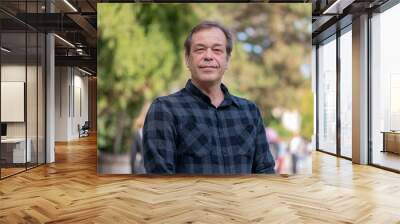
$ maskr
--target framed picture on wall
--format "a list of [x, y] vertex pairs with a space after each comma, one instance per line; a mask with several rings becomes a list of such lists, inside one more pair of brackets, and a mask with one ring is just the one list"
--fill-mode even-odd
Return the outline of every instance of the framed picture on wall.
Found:
[[1, 82], [1, 122], [24, 122], [24, 112], [25, 90], [25, 82], [16, 81], [10, 82], [3, 81], [5, 82]]

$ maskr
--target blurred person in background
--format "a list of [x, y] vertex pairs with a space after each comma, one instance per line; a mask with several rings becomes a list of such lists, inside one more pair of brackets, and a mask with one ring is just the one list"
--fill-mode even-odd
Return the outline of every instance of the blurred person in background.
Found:
[[271, 153], [276, 161], [277, 158], [279, 153], [279, 146], [280, 142], [279, 135], [275, 130], [276, 129], [270, 128], [265, 128], [266, 135], [270, 148]]
[[292, 166], [292, 173], [295, 174], [297, 173], [297, 169], [298, 153], [299, 152], [302, 140], [300, 135], [298, 132], [294, 132], [292, 139], [290, 140], [289, 147], [289, 152], [291, 156]]
[[275, 160], [275, 169], [277, 173], [285, 173], [286, 164], [287, 158], [287, 152], [286, 148], [287, 148], [286, 142], [282, 141], [278, 133], [275, 129], [268, 127], [270, 128], [265, 128], [266, 134], [267, 139], [270, 147], [271, 152]]
[[147, 112], [149, 106], [148, 104], [143, 106], [142, 110], [139, 115], [134, 124], [134, 129], [135, 131], [133, 137], [133, 143], [131, 149], [130, 157], [131, 165], [131, 173], [138, 174], [142, 174], [146, 173], [145, 166], [144, 168], [143, 149], [143, 129], [145, 116]]
[[290, 140], [289, 147], [289, 151], [291, 156], [292, 164], [292, 170], [293, 174], [296, 174], [298, 170], [297, 171], [298, 164], [299, 166], [301, 160], [306, 158], [310, 155], [311, 151], [311, 144], [305, 139], [301, 136], [299, 132], [294, 132], [292, 139]]

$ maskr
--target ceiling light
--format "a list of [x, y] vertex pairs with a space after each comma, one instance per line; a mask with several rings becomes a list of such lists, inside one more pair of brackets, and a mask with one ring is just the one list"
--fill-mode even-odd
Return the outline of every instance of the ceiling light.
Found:
[[3, 51], [7, 53], [10, 53], [12, 51], [4, 47], [1, 47], [1, 51]]
[[322, 14], [326, 15], [329, 14], [342, 14], [344, 9], [346, 8], [356, 0], [337, 0], [327, 8]]
[[53, 35], [65, 43], [73, 48], [75, 48], [75, 45], [74, 45], [65, 39], [60, 36], [56, 34]]
[[62, 0], [75, 12], [79, 12], [78, 11], [71, 3], [66, 0]]
[[[76, 51], [78, 55], [84, 55], [84, 53], [83, 49], [79, 48], [77, 48]], [[85, 55], [86, 55], [86, 54], [85, 53]]]
[[84, 73], [89, 75], [90, 76], [94, 75], [90, 73], [89, 72], [78, 67], [78, 71], [79, 70]]

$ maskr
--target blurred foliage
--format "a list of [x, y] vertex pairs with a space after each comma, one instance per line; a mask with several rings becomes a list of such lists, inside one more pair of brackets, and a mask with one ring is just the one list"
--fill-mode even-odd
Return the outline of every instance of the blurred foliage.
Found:
[[184, 65], [183, 54], [184, 56], [183, 42], [192, 27], [202, 20], [211, 20], [218, 21], [232, 30], [236, 40], [229, 68], [224, 77], [224, 82], [233, 94], [255, 101], [261, 110], [266, 126], [274, 127], [284, 138], [292, 134], [280, 124], [280, 118], [272, 115], [272, 109], [277, 107], [289, 110], [297, 110], [302, 116], [301, 134], [310, 140], [313, 130], [313, 99], [311, 91], [311, 4], [258, 4], [254, 3], [244, 4], [98, 4], [98, 127], [98, 146], [100, 150], [117, 153], [129, 151], [133, 123], [144, 103], [152, 101], [156, 96], [168, 94], [181, 88], [190, 75]]
[[308, 4], [254, 4], [243, 4], [241, 9], [233, 10], [229, 8], [225, 10], [236, 12], [234, 15], [235, 21], [241, 21], [231, 28], [237, 33], [243, 33], [247, 36], [245, 40], [238, 40], [237, 49], [242, 50], [244, 45], [257, 46], [262, 49], [260, 53], [248, 52], [241, 57], [233, 58], [231, 66], [225, 77], [231, 82], [236, 82], [238, 87], [240, 88], [239, 92], [246, 93], [251, 99], [255, 100], [264, 113], [264, 117], [267, 122], [271, 119], [271, 108], [276, 107], [281, 107], [290, 110], [296, 109], [302, 97], [299, 90], [306, 89], [310, 91], [310, 78], [303, 75], [300, 69], [302, 65], [311, 65], [311, 6]]
[[301, 96], [301, 100], [298, 105], [298, 109], [301, 115], [301, 123], [300, 134], [305, 138], [310, 141], [311, 141], [311, 137], [313, 133], [314, 127], [314, 118], [313, 111], [314, 107], [313, 102], [313, 95], [311, 90], [309, 89], [304, 89], [298, 92]]
[[132, 124], [134, 119], [140, 111], [145, 101], [153, 98], [168, 90], [170, 81], [176, 78], [182, 68], [182, 44], [185, 34], [189, 32], [196, 19], [189, 5], [129, 4], [99, 4], [98, 11], [98, 34], [98, 91], [98, 146], [99, 150], [116, 153], [123, 153], [129, 150], [132, 131]]

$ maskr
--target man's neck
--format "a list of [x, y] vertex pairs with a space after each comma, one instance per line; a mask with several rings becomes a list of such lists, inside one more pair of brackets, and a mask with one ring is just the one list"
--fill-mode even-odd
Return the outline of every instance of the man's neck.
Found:
[[203, 83], [196, 82], [196, 81], [192, 79], [192, 84], [196, 86], [203, 94], [207, 95], [210, 99], [212, 104], [216, 107], [217, 107], [221, 104], [224, 99], [224, 95], [221, 89], [221, 82], [211, 84]]

